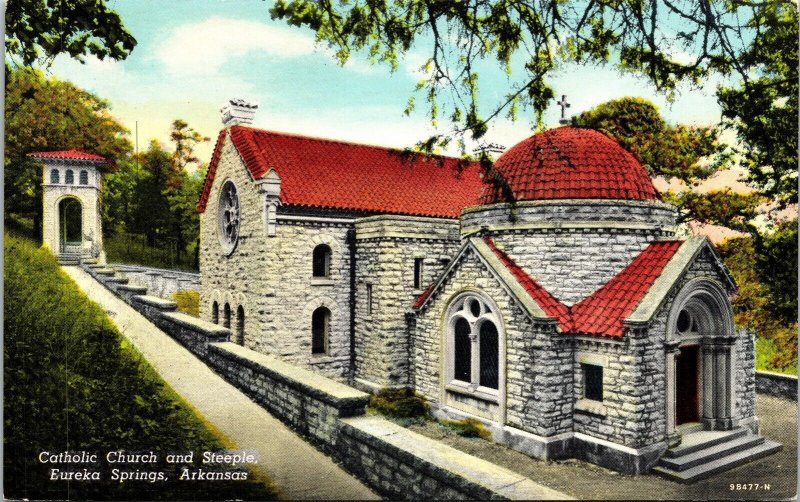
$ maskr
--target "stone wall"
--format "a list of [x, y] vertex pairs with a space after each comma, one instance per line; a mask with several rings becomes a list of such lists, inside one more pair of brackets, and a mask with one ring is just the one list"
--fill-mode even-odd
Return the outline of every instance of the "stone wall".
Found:
[[[548, 437], [572, 430], [571, 414], [572, 400], [572, 351], [569, 341], [554, 333], [553, 326], [535, 326], [504, 288], [500, 282], [472, 250], [468, 249], [445, 282], [435, 292], [427, 304], [418, 314], [412, 339], [412, 374], [414, 387], [436, 406], [445, 406], [501, 424], [543, 437]], [[493, 401], [481, 400], [442, 388], [444, 364], [442, 357], [445, 351], [442, 345], [445, 319], [442, 314], [457, 295], [464, 291], [480, 291], [496, 304], [502, 323], [499, 330], [501, 335], [500, 362], [500, 387], [497, 399]]]
[[[417, 297], [440, 275], [460, 245], [457, 220], [452, 220], [399, 216], [380, 216], [359, 219], [356, 223], [356, 289], [355, 320], [355, 378], [360, 385], [373, 389], [382, 387], [405, 386], [409, 385], [409, 333], [405, 315]], [[415, 260], [422, 259], [422, 281], [419, 287], [414, 287]], [[367, 292], [369, 286], [372, 292], [372, 306], [368, 305]]]
[[551, 294], [567, 305], [572, 305], [587, 296], [607, 282], [626, 266], [653, 240], [672, 235], [676, 214], [674, 208], [658, 201], [610, 201], [561, 200], [557, 201], [526, 201], [515, 204], [495, 204], [465, 210], [462, 219], [462, 234], [473, 233], [483, 227], [488, 228], [498, 246], [502, 247], [516, 263], [525, 269]]
[[756, 371], [755, 380], [756, 388], [757, 392], [793, 400], [797, 401], [798, 385], [798, 379], [796, 375], [788, 375], [765, 371]]
[[313, 372], [227, 341], [231, 331], [215, 324], [182, 314], [174, 313], [174, 302], [151, 296], [130, 294], [142, 290], [136, 285], [129, 292], [125, 286], [113, 281], [115, 275], [96, 272], [105, 268], [84, 265], [84, 269], [127, 302], [134, 306], [161, 329], [184, 345], [234, 385], [260, 403], [269, 411], [334, 458], [380, 494], [394, 499], [417, 500], [421, 498], [555, 500], [568, 498], [559, 492], [543, 487], [518, 474], [414, 433], [378, 416], [363, 416], [369, 395]]
[[653, 241], [662, 234], [658, 230], [646, 230], [617, 231], [613, 229], [574, 229], [552, 228], [525, 231], [524, 236], [517, 233], [504, 233], [492, 236], [495, 241], [516, 263], [527, 271], [544, 288], [560, 301], [569, 306], [581, 300], [601, 287], [621, 271]]
[[[229, 304], [234, 318], [240, 305], [244, 312], [243, 345], [261, 353], [274, 355], [291, 362], [334, 377], [346, 378], [350, 364], [350, 255], [346, 238], [353, 223], [333, 221], [329, 218], [294, 218], [281, 208], [274, 235], [268, 235], [266, 225], [265, 196], [251, 178], [230, 140], [226, 139], [218, 165], [207, 207], [201, 218], [201, 238], [200, 269], [203, 280], [201, 291], [201, 318], [212, 321], [212, 304], [217, 303], [221, 323], [225, 305]], [[226, 180], [232, 180], [237, 187], [240, 204], [240, 234], [237, 246], [230, 255], [225, 255], [219, 243], [217, 213], [219, 190]], [[327, 354], [311, 354], [311, 319], [313, 310], [325, 306], [331, 313]], [[312, 278], [312, 252], [317, 244], [328, 244], [332, 251], [330, 278]], [[231, 319], [231, 327], [238, 327], [238, 319]]]
[[109, 265], [122, 273], [134, 284], [142, 286], [147, 288], [150, 294], [164, 298], [171, 298], [174, 293], [180, 290], [185, 290], [189, 289], [199, 291], [201, 290], [201, 282], [199, 273], [194, 273], [178, 270], [173, 270], [114, 263]]

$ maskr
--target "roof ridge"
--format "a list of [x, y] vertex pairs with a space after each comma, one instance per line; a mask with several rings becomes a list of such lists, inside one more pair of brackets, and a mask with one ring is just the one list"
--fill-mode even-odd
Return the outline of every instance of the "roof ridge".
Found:
[[318, 136], [313, 136], [289, 132], [271, 130], [238, 124], [231, 126], [231, 129], [236, 128], [240, 128], [254, 132], [258, 132], [276, 135], [323, 142], [383, 150], [395, 151], [399, 153], [417, 155], [425, 157], [434, 157], [465, 162], [469, 164], [480, 162], [477, 160], [472, 160], [448, 155], [436, 154], [431, 154], [423, 152], [419, 152], [386, 145], [380, 145], [368, 143], [361, 143], [353, 141], [338, 139], [326, 138]]

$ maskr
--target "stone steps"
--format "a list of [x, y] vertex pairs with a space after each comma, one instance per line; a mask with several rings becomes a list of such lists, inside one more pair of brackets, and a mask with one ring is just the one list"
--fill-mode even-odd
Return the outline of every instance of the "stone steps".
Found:
[[739, 428], [731, 431], [704, 431], [687, 434], [683, 443], [679, 446], [667, 451], [653, 471], [664, 476], [683, 483], [690, 483], [763, 457], [776, 452], [782, 448], [780, 444], [766, 439], [743, 428]]
[[706, 448], [718, 445], [746, 435], [749, 431], [744, 428], [740, 427], [729, 431], [702, 431], [684, 434], [684, 438], [680, 445], [674, 448], [667, 450], [664, 455], [665, 458], [672, 458], [685, 456]]

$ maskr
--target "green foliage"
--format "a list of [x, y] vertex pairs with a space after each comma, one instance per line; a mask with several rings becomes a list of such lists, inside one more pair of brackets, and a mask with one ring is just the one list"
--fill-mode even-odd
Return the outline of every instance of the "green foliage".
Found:
[[[196, 143], [210, 140], [200, 135], [181, 120], [174, 120], [170, 137], [175, 141], [175, 151], [169, 152], [159, 142], [152, 140], [147, 150], [132, 158], [119, 163], [116, 171], [107, 175], [103, 195], [106, 202], [103, 215], [106, 234], [110, 236], [116, 233], [140, 234], [146, 237], [146, 246], [131, 245], [137, 238], [126, 236], [119, 240], [107, 239], [106, 245], [110, 260], [161, 267], [197, 269], [197, 251], [199, 236], [199, 216], [195, 210], [203, 184], [205, 169], [200, 165], [191, 176], [185, 167], [200, 162], [193, 154]], [[187, 250], [195, 250], [194, 255], [187, 255]]]
[[600, 130], [616, 140], [636, 157], [643, 165], [647, 166], [652, 176], [676, 177], [689, 185], [695, 184], [716, 172], [725, 163], [724, 148], [717, 140], [717, 133], [713, 128], [682, 125], [672, 126], [663, 119], [657, 107], [651, 102], [642, 98], [632, 97], [625, 97], [603, 103], [574, 117], [572, 121], [573, 125]]
[[[739, 287], [733, 302], [734, 316], [737, 326], [750, 328], [758, 335], [757, 355], [759, 368], [775, 371], [785, 371], [795, 365], [797, 360], [797, 318], [782, 319], [774, 314], [776, 299], [772, 293], [776, 288], [768, 277], [764, 282], [757, 270], [759, 262], [765, 259], [756, 252], [752, 237], [746, 236], [727, 240], [719, 245], [718, 249]], [[795, 246], [794, 257], [790, 254], [785, 257], [786, 270], [778, 273], [789, 277], [792, 273], [792, 260], [794, 260], [794, 274], [797, 273], [797, 259]], [[793, 302], [797, 302], [795, 289]]]
[[745, 78], [735, 87], [724, 86], [719, 89], [718, 96], [726, 123], [736, 131], [743, 146], [741, 150], [742, 164], [748, 171], [748, 180], [764, 195], [777, 201], [781, 207], [797, 202], [798, 106], [798, 12], [796, 3], [783, 1], [753, 3], [755, 11], [749, 23], [753, 26], [761, 26], [744, 54], [742, 63], [749, 71], [749, 77]]
[[126, 156], [131, 148], [126, 129], [111, 116], [107, 102], [67, 82], [61, 81], [53, 77], [47, 78], [38, 70], [24, 68], [7, 72], [5, 120], [5, 215], [12, 214], [33, 218], [36, 231], [40, 232], [42, 207], [41, 198], [42, 166], [28, 158], [27, 154], [38, 151], [78, 148], [93, 151], [113, 162]]
[[259, 482], [200, 482], [184, 483], [178, 480], [179, 466], [158, 465], [169, 473], [170, 481], [159, 483], [109, 481], [109, 472], [103, 472], [104, 482], [47, 482], [50, 465], [37, 462], [39, 452], [89, 451], [103, 454], [108, 451], [155, 451], [162, 460], [167, 452], [219, 450], [225, 447], [156, 374], [153, 370], [124, 340], [100, 307], [88, 300], [78, 288], [60, 269], [52, 255], [29, 240], [5, 234], [4, 266], [4, 495], [11, 498], [81, 500], [181, 500], [203, 498], [216, 500], [236, 498], [259, 500], [275, 496]]
[[769, 371], [793, 375], [797, 375], [797, 359], [790, 361], [785, 365], [777, 366], [775, 362], [785, 359], [784, 353], [773, 340], [758, 337], [756, 340], [756, 369], [759, 370]]
[[780, 223], [773, 232], [769, 233], [764, 237], [756, 239], [756, 270], [761, 278], [768, 293], [770, 301], [767, 307], [770, 313], [783, 323], [788, 324], [797, 322], [798, 302], [797, 286], [798, 274], [798, 219], [794, 218]]
[[673, 204], [679, 208], [682, 221], [692, 220], [700, 223], [718, 225], [742, 232], [757, 233], [758, 229], [753, 226], [752, 220], [758, 215], [757, 207], [764, 202], [764, 198], [756, 193], [744, 193], [736, 192], [728, 188], [704, 192], [698, 192], [690, 190], [686, 190], [679, 193], [667, 192], [661, 195], [665, 201]]
[[172, 296], [173, 300], [177, 303], [177, 310], [179, 311], [195, 317], [199, 317], [199, 309], [200, 295], [198, 291], [191, 289], [181, 290], [175, 292]]
[[466, 418], [461, 420], [439, 420], [440, 425], [447, 429], [451, 430], [461, 436], [466, 437], [476, 437], [488, 440], [491, 439], [491, 433], [482, 422], [474, 418]]
[[381, 389], [377, 394], [371, 396], [369, 406], [379, 412], [388, 416], [401, 418], [422, 417], [427, 415], [429, 410], [429, 406], [424, 397], [419, 395], [409, 388], [394, 389], [390, 388]]
[[178, 259], [174, 241], [165, 240], [157, 241], [155, 246], [150, 246], [147, 242], [147, 238], [145, 234], [118, 233], [104, 238], [104, 248], [108, 262], [181, 270], [192, 271], [197, 271], [193, 256], [193, 246], [189, 246], [189, 252], [181, 254], [180, 259]]
[[52, 59], [58, 54], [65, 53], [78, 60], [89, 53], [101, 59], [108, 57], [118, 60], [125, 59], [133, 49], [137, 42], [127, 30], [118, 14], [108, 8], [104, 0], [59, 0], [59, 2], [50, 2], [43, 0], [9, 0], [6, 6], [6, 29], [5, 33], [6, 53], [6, 61], [15, 64], [30, 65], [40, 59]]
[[[420, 68], [425, 75], [415, 90], [425, 95], [432, 124], [444, 115], [454, 121], [454, 134], [470, 133], [476, 139], [487, 131], [487, 122], [504, 113], [514, 118], [519, 109], [532, 108], [538, 123], [555, 94], [546, 77], [568, 62], [608, 65], [643, 76], [658, 89], [671, 95], [680, 81], [698, 84], [713, 73], [748, 75], [749, 65], [743, 60], [748, 44], [766, 21], [757, 15], [765, 3], [741, 2], [698, 2], [691, 0], [653, 0], [648, 2], [481, 0], [446, 1], [434, 0], [345, 1], [277, 0], [270, 9], [271, 17], [315, 31], [318, 40], [332, 47], [340, 65], [359, 51], [374, 63], [383, 62], [395, 71], [407, 53], [425, 53], [427, 62]], [[506, 75], [507, 87], [490, 89], [490, 99], [479, 99], [480, 75], [493, 69]], [[797, 8], [791, 1], [772, 2], [788, 10]], [[795, 26], [795, 40], [786, 47], [797, 47]], [[440, 138], [421, 144], [438, 144]]]

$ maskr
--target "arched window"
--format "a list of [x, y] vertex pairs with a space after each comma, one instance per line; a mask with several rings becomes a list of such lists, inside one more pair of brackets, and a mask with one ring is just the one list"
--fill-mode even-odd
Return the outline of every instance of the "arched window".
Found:
[[223, 325], [226, 329], [231, 327], [231, 318], [232, 314], [230, 305], [227, 302], [224, 306], [223, 321]]
[[312, 354], [324, 354], [328, 352], [328, 342], [330, 326], [330, 310], [325, 307], [319, 307], [312, 313]]
[[52, 169], [50, 173], [50, 183], [56, 184], [60, 183], [60, 178], [59, 171], [56, 169]]
[[239, 305], [237, 309], [236, 324], [236, 338], [235, 343], [240, 345], [244, 345], [245, 314], [243, 306]]
[[65, 174], [65, 183], [68, 184], [74, 184], [74, 175], [73, 171], [68, 169]]
[[79, 176], [79, 183], [82, 185], [88, 185], [89, 181], [88, 180], [88, 171], [84, 170], [81, 170]]
[[457, 297], [448, 311], [447, 356], [447, 383], [472, 394], [477, 390], [492, 395], [499, 389], [500, 379], [499, 355], [500, 351], [499, 318], [487, 301], [472, 292]]
[[313, 249], [313, 277], [329, 277], [330, 273], [331, 249], [327, 244], [320, 244]]
[[219, 323], [219, 306], [218, 302], [214, 301], [212, 305], [212, 321], [215, 325]]

